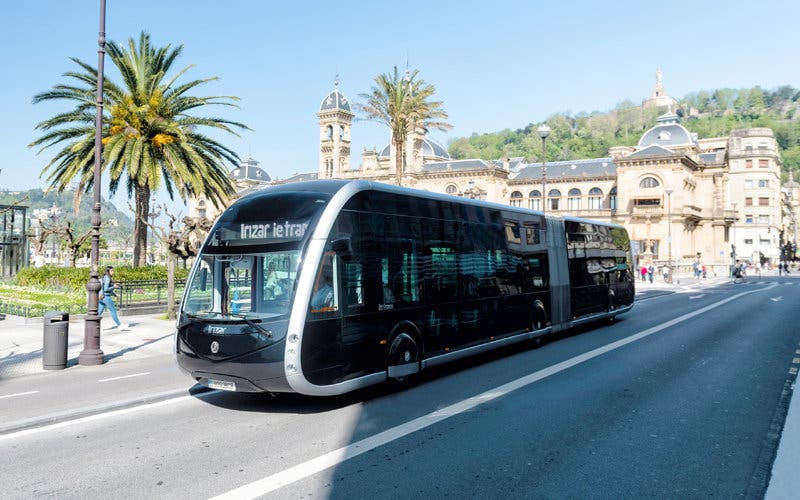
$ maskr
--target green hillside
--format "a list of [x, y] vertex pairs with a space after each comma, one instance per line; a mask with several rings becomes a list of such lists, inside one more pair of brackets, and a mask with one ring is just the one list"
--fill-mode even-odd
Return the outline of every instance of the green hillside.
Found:
[[[797, 179], [800, 168], [800, 115], [799, 111], [800, 91], [787, 85], [773, 90], [764, 90], [757, 86], [749, 89], [722, 89], [690, 93], [679, 101], [679, 109], [675, 110], [682, 118], [682, 123], [689, 131], [698, 133], [699, 139], [728, 135], [732, 129], [748, 127], [768, 127], [773, 129], [782, 154], [784, 175], [788, 177], [789, 170], [794, 171]], [[546, 142], [547, 160], [552, 161], [605, 157], [612, 146], [635, 146], [643, 133], [655, 124], [657, 116], [665, 110], [644, 109], [630, 101], [624, 101], [611, 111], [573, 114], [557, 113], [547, 118], [546, 122], [552, 131]], [[499, 132], [479, 134], [450, 140], [449, 153], [454, 159], [477, 158], [489, 160], [523, 155], [530, 162], [541, 162], [541, 140], [535, 132], [540, 123], [532, 123], [524, 128], [515, 130], [507, 129]]]
[[[66, 191], [61, 193], [55, 192], [46, 193], [40, 189], [32, 189], [23, 191], [16, 191], [0, 190], [0, 205], [17, 203], [28, 207], [28, 216], [33, 217], [34, 209], [47, 209], [54, 205], [61, 209], [61, 217], [74, 221], [79, 233], [89, 230], [91, 226], [92, 196], [85, 194], [81, 197], [79, 208], [76, 215], [73, 210], [74, 192]], [[102, 231], [104, 239], [115, 241], [122, 241], [129, 237], [133, 230], [133, 221], [129, 215], [120, 211], [111, 202], [103, 201], [101, 208], [101, 216], [103, 220], [115, 219], [119, 225], [106, 228]]]

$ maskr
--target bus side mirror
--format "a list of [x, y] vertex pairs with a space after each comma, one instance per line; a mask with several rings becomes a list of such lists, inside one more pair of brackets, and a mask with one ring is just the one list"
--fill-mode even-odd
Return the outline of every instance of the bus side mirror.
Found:
[[331, 247], [333, 251], [341, 256], [349, 255], [351, 251], [351, 240], [349, 236], [334, 239], [331, 243]]
[[207, 287], [207, 283], [208, 269], [203, 267], [200, 271], [200, 287], [201, 291], [205, 291]]

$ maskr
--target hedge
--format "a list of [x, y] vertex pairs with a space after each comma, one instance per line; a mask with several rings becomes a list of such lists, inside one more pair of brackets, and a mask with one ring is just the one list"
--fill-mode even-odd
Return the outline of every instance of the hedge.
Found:
[[[90, 269], [84, 268], [44, 266], [39, 268], [27, 267], [20, 270], [16, 275], [15, 284], [19, 286], [34, 286], [44, 288], [60, 290], [71, 290], [84, 289], [89, 279]], [[148, 280], [167, 281], [167, 271], [166, 266], [148, 266], [142, 267], [114, 266], [114, 281], [121, 282], [139, 280]], [[176, 268], [176, 279], [185, 279], [188, 275], [188, 269]], [[100, 277], [105, 271], [105, 266], [100, 266]]]

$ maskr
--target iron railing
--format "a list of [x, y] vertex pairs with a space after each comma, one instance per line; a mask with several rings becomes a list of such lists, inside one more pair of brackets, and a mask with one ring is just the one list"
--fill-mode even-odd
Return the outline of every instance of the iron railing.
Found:
[[[115, 283], [122, 286], [116, 292], [115, 302], [117, 309], [127, 309], [143, 307], [152, 307], [167, 306], [167, 281], [155, 280], [137, 280]], [[5, 314], [30, 318], [42, 317], [45, 312], [57, 310], [66, 312], [72, 315], [86, 314], [86, 304], [77, 305], [73, 304], [62, 305], [42, 305], [38, 304], [28, 305], [11, 304], [0, 301], [0, 314]], [[185, 279], [176, 280], [175, 298], [177, 303], [182, 296], [185, 285]]]

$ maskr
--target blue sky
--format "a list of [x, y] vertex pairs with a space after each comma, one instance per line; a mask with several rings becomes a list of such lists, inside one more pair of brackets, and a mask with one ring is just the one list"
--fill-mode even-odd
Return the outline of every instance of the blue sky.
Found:
[[[491, 1], [313, 2], [178, 0], [107, 0], [107, 38], [120, 42], [147, 30], [157, 45], [185, 45], [178, 67], [195, 65], [186, 78], [221, 77], [220, 81], [201, 88], [195, 94], [240, 96], [240, 109], [215, 108], [202, 113], [243, 122], [254, 130], [221, 139], [243, 157], [251, 154], [271, 176], [278, 178], [318, 169], [318, 124], [315, 114], [339, 73], [340, 89], [352, 102], [370, 89], [374, 76], [410, 64], [428, 82], [434, 84], [454, 127], [447, 135], [436, 131], [431, 136], [444, 144], [455, 137], [526, 126], [557, 112], [606, 111], [627, 98], [637, 103], [649, 94], [660, 66], [666, 91], [676, 99], [699, 89], [761, 86], [768, 89], [787, 84], [800, 88], [800, 72], [795, 34], [800, 4], [786, 1], [562, 2]], [[96, 66], [99, 0], [42, 0], [35, 2], [4, 2], [0, 39], [6, 70], [0, 86], [6, 99], [3, 132], [0, 136], [0, 189], [21, 189], [47, 186], [38, 176], [53, 154], [48, 151], [38, 155], [26, 145], [37, 137], [36, 123], [66, 108], [61, 103], [31, 104], [31, 96], [66, 80], [60, 75], [76, 67], [68, 58], [74, 56]], [[353, 165], [358, 166], [362, 149], [387, 145], [389, 132], [379, 124], [357, 120], [352, 127]], [[122, 209], [127, 203], [119, 195], [113, 200]], [[106, 57], [107, 75], [117, 78]]]

